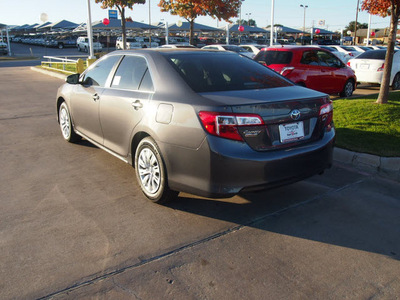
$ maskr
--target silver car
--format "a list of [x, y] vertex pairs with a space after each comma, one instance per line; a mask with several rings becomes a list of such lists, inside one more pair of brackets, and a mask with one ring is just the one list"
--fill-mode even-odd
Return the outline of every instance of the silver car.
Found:
[[66, 84], [60, 87], [57, 94], [57, 114], [63, 138], [69, 142], [79, 142], [82, 137], [135, 167], [138, 182], [145, 196], [154, 202], [161, 203], [176, 197], [179, 191], [210, 197], [230, 197], [240, 192], [255, 191], [290, 183], [322, 172], [331, 165], [335, 131], [332, 119], [333, 114], [331, 101], [327, 95], [295, 85], [273, 71], [247, 58], [231, 52], [190, 49], [145, 49], [113, 52], [101, 58], [83, 73], [69, 76]]

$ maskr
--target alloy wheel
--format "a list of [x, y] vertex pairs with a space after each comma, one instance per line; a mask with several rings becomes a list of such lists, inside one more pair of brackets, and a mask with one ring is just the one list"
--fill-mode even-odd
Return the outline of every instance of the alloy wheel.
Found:
[[147, 148], [142, 149], [139, 155], [138, 160], [138, 165], [139, 169], [138, 171], [140, 180], [143, 187], [148, 193], [153, 194], [157, 192], [160, 187], [161, 180], [160, 163], [151, 149]]

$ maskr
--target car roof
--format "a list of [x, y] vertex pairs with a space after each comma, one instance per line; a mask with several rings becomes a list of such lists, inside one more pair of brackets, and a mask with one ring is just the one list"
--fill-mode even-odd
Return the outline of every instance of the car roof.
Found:
[[[275, 46], [266, 48], [266, 50], [281, 51], [297, 51], [310, 50], [314, 50], [318, 47], [305, 46], [289, 45], [283, 45], [281, 46]], [[321, 49], [323, 49], [322, 47]]]
[[205, 55], [208, 53], [217, 53], [225, 55], [234, 55], [236, 54], [228, 51], [222, 51], [211, 49], [188, 48], [139, 48], [141, 49], [120, 50], [109, 53], [109, 55], [116, 55], [120, 54], [124, 55], [129, 54], [143, 54], [152, 55], [152, 53], [168, 53], [191, 54], [195, 53], [198, 54], [202, 53]]

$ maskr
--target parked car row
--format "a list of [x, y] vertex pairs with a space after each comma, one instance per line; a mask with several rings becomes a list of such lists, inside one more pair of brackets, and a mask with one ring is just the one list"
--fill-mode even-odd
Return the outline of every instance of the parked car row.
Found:
[[61, 49], [67, 47], [76, 47], [77, 41], [78, 36], [62, 35], [55, 36], [51, 35], [29, 35], [25, 36], [16, 36], [11, 40], [14, 42], [36, 45], [41, 46], [52, 47], [56, 47]]
[[4, 42], [0, 40], [0, 54], [7, 55], [8, 53], [8, 47], [7, 43]]

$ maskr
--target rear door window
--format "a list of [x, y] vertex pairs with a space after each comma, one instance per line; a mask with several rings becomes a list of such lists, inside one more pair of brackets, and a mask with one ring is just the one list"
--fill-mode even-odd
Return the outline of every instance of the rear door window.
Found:
[[329, 67], [338, 68], [342, 66], [342, 64], [338, 58], [332, 54], [325, 51], [317, 51], [317, 55], [319, 59], [319, 62], [321, 66]]
[[117, 70], [113, 79], [111, 87], [113, 88], [133, 90], [138, 90], [141, 82], [147, 70], [147, 64], [146, 60], [142, 57], [136, 56], [125, 56], [121, 62]]
[[319, 61], [316, 52], [312, 51], [304, 51], [300, 62], [301, 64], [310, 65], [315, 65], [315, 66], [319, 65]]
[[289, 51], [265, 51], [264, 60], [265, 61], [267, 65], [276, 64], [290, 64], [291, 61], [293, 56], [293, 53]]

